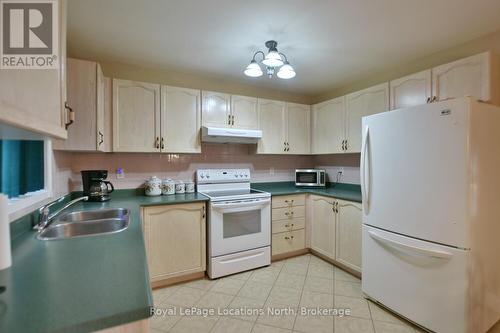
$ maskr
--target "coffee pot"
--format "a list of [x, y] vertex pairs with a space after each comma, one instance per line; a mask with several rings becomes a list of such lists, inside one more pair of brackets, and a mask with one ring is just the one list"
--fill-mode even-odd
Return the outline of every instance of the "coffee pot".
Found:
[[89, 197], [88, 201], [95, 201], [99, 202], [106, 201], [110, 200], [110, 193], [114, 192], [114, 187], [112, 183], [106, 180], [108, 172], [107, 170], [85, 170], [81, 171], [83, 187], [83, 195]]

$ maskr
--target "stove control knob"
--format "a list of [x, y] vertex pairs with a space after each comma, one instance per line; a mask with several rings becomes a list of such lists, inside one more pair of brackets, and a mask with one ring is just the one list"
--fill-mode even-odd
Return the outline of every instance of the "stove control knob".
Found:
[[207, 174], [206, 177], [207, 179], [211, 177]]
[[203, 180], [204, 176], [203, 174], [202, 174], [200, 174], [200, 178], [202, 178]]
[[235, 175], [233, 176], [237, 178], [239, 176], [237, 174], [233, 174]]

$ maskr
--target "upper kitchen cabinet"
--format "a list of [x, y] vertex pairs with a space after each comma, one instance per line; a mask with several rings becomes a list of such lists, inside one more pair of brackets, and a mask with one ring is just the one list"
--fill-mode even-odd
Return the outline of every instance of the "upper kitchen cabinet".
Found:
[[60, 0], [57, 3], [59, 7], [59, 28], [58, 35], [59, 61], [57, 69], [0, 69], [0, 122], [16, 128], [20, 128], [46, 136], [65, 139], [67, 135], [65, 125], [74, 116], [69, 113], [70, 109], [65, 107], [66, 95], [66, 1]]
[[258, 103], [257, 98], [253, 97], [231, 95], [231, 127], [242, 129], [258, 129]]
[[436, 67], [432, 69], [433, 99], [438, 101], [443, 100], [470, 95], [489, 102], [498, 103], [498, 80], [497, 57], [490, 52], [485, 52], [450, 63]]
[[346, 131], [345, 152], [352, 153], [359, 153], [361, 150], [361, 125], [362, 117], [386, 111], [389, 109], [389, 83], [384, 83], [347, 95], [346, 98]]
[[[54, 141], [54, 149], [77, 151], [109, 151], [110, 146], [109, 143], [111, 134], [105, 127], [105, 86], [104, 77], [100, 65], [94, 62], [69, 58], [67, 61], [67, 96], [68, 102], [75, 113], [75, 118], [74, 122], [68, 129], [68, 135], [67, 140], [58, 140]], [[106, 109], [109, 113], [112, 110]]]
[[311, 131], [312, 137], [312, 154], [325, 154], [342, 153], [343, 151], [345, 120], [344, 122], [345, 104], [345, 97], [340, 97], [317, 104], [312, 107], [312, 127]]
[[148, 83], [117, 79], [113, 79], [113, 152], [161, 152], [160, 139], [160, 85]]
[[310, 106], [301, 104], [287, 103], [286, 106], [286, 121], [287, 153], [292, 154], [310, 154]]
[[259, 127], [262, 131], [262, 138], [259, 142], [257, 149], [257, 153], [262, 154], [310, 154], [310, 106], [271, 100], [259, 99], [258, 107], [259, 111]]
[[424, 104], [430, 101], [431, 95], [431, 79], [432, 77], [431, 70], [426, 70], [397, 79], [390, 82], [390, 108], [391, 110]]
[[231, 96], [228, 94], [216, 92], [206, 91], [202, 91], [202, 121], [204, 126], [211, 127], [230, 127], [232, 123], [231, 112]]
[[200, 131], [201, 121], [201, 115], [200, 90], [173, 87], [169, 86], [162, 86], [161, 97], [161, 151], [171, 153], [201, 153]]
[[284, 102], [264, 99], [258, 99], [259, 127], [262, 132], [262, 137], [259, 141], [257, 149], [257, 153], [264, 154], [275, 154], [284, 153], [286, 150], [285, 120], [286, 106]]

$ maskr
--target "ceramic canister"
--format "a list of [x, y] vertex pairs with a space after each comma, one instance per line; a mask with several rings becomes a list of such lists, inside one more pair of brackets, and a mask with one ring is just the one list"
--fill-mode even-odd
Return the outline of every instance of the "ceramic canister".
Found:
[[185, 189], [186, 193], [194, 193], [195, 191], [195, 183], [191, 180], [185, 182]]
[[162, 184], [161, 180], [157, 177], [153, 176], [146, 180], [145, 185], [145, 194], [148, 196], [157, 196], [162, 194], [161, 185]]
[[175, 184], [175, 191], [177, 195], [177, 193], [180, 194], [185, 193], [185, 183], [182, 181], [177, 181]]
[[175, 183], [172, 179], [168, 178], [170, 179], [164, 179], [162, 183], [162, 194], [165, 195], [175, 194]]

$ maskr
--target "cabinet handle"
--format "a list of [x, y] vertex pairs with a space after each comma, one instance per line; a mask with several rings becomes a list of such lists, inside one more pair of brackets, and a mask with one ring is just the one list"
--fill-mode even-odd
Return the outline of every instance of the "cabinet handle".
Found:
[[69, 106], [68, 102], [65, 102], [64, 108], [68, 110], [68, 119], [69, 121], [65, 123], [65, 129], [67, 130], [70, 125], [74, 123], [75, 117], [75, 113], [73, 109]]
[[235, 120], [235, 116], [234, 115], [230, 116], [232, 117], [232, 124], [234, 127], [235, 122], [234, 118]]
[[294, 214], [293, 210], [292, 212], [285, 212], [286, 217], [287, 216], [292, 215]]
[[345, 151], [349, 150], [348, 149], [348, 140], [345, 140]]
[[101, 143], [102, 145], [104, 141], [103, 137], [103, 134], [100, 130], [98, 133], [99, 133], [100, 140], [98, 144], [100, 147]]
[[159, 137], [156, 137], [155, 144], [155, 148], [159, 149], [160, 148], [159, 141]]
[[342, 140], [342, 151], [345, 151], [345, 140]]
[[287, 150], [286, 145], [286, 140], [284, 143], [284, 149], [285, 153], [287, 151], [286, 148]]
[[438, 98], [436, 97], [438, 96], [434, 96], [431, 101], [432, 102], [436, 102]]
[[161, 137], [161, 148], [163, 151], [164, 147], [164, 139], [165, 138]]
[[289, 204], [293, 204], [294, 200], [294, 199], [290, 200], [285, 200], [285, 203]]
[[285, 236], [284, 238], [285, 240], [289, 240], [294, 238], [294, 236], [289, 236], [291, 237]]
[[427, 97], [426, 103], [430, 103], [431, 99], [431, 97]]
[[228, 118], [228, 125], [231, 125], [231, 116], [229, 113]]

